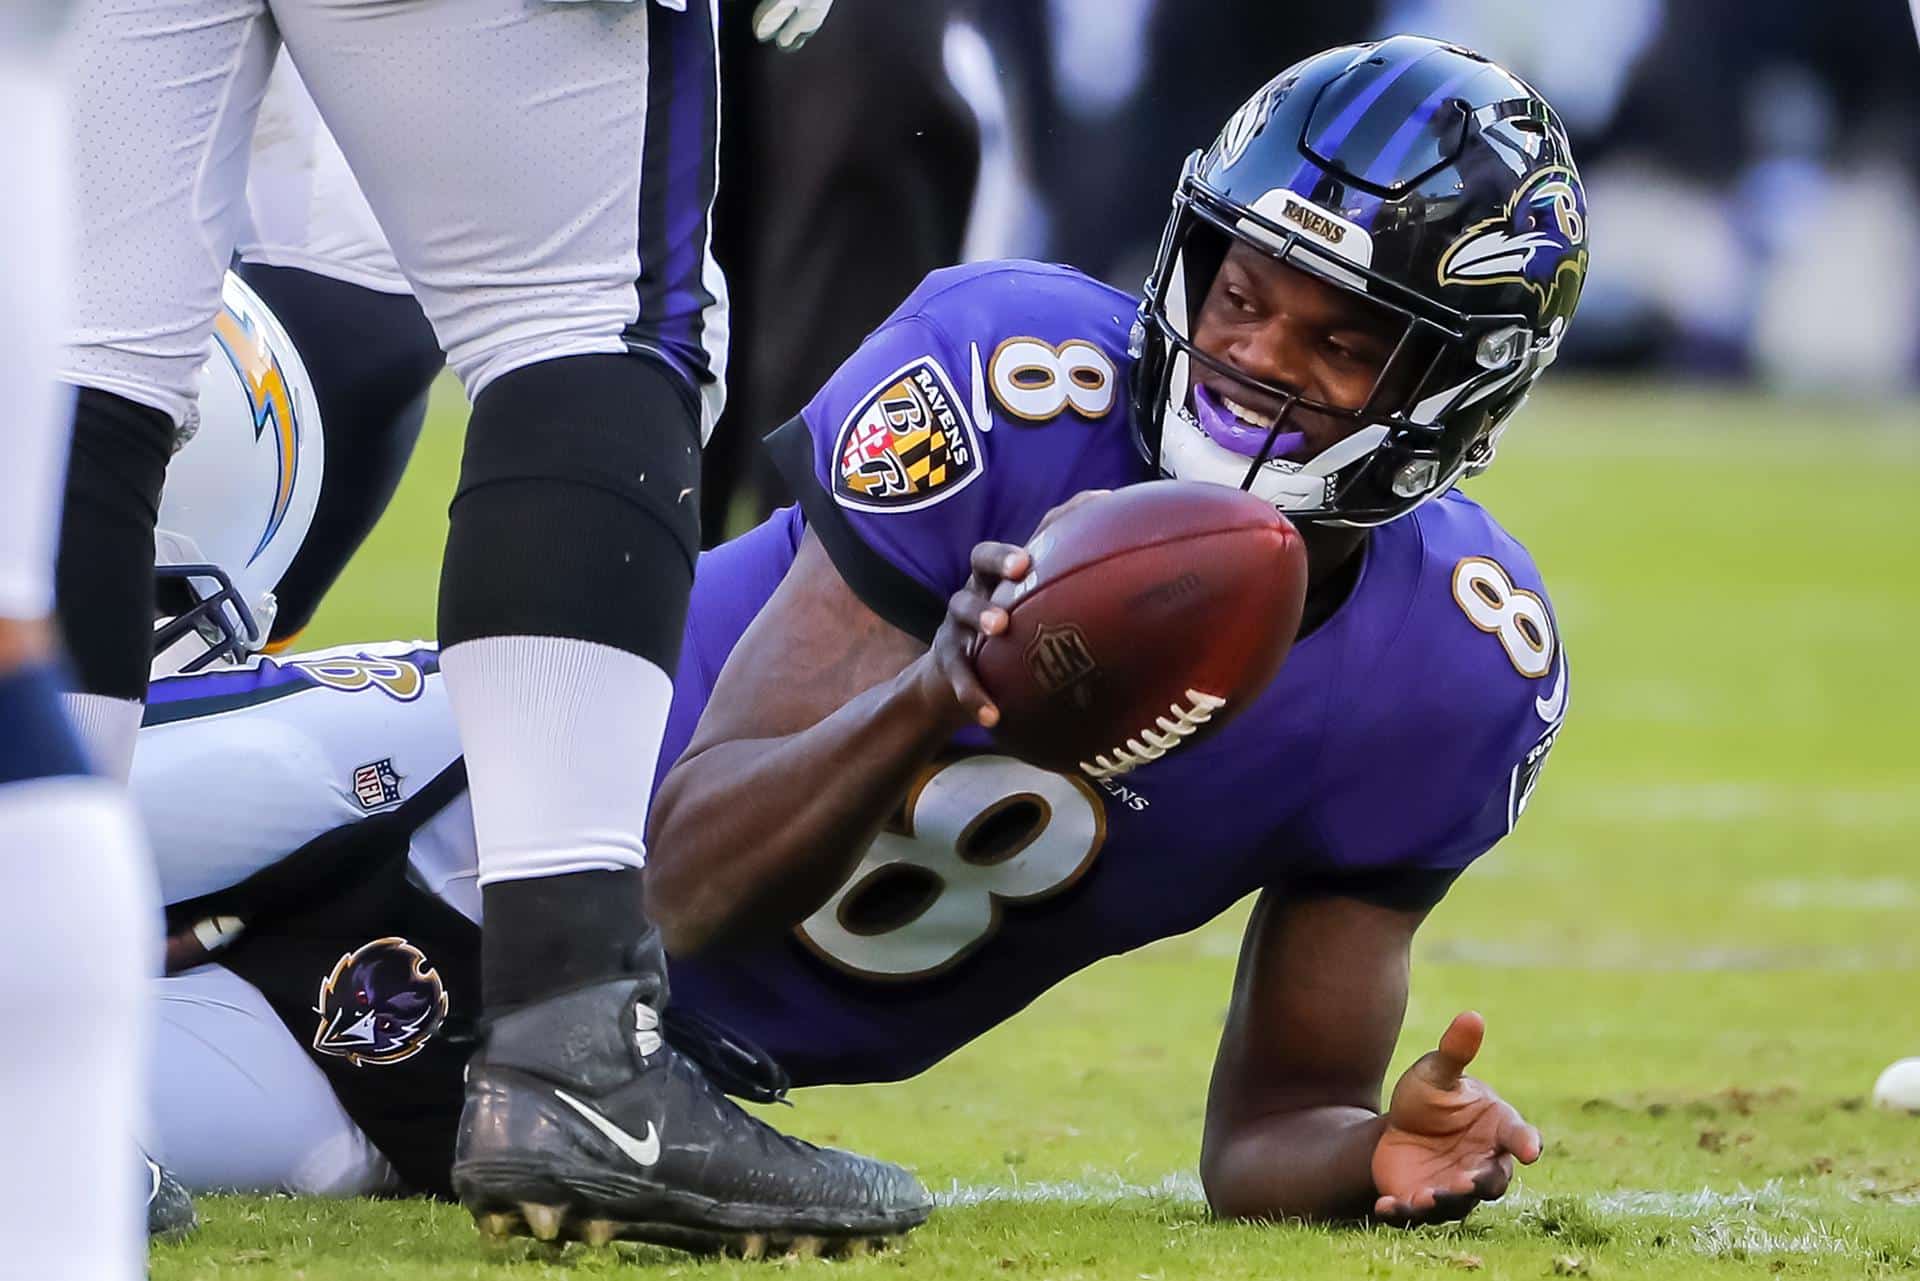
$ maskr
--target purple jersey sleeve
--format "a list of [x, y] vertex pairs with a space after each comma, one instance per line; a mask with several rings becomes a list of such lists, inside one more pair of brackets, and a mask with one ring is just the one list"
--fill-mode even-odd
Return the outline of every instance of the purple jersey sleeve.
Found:
[[1562, 722], [1567, 702], [1567, 666], [1550, 604], [1531, 559], [1477, 504], [1457, 495], [1426, 506], [1414, 516], [1420, 535], [1415, 585], [1404, 617], [1382, 621], [1392, 636], [1369, 653], [1369, 672], [1349, 672], [1352, 703], [1334, 714], [1311, 814], [1324, 884], [1407, 887], [1407, 905], [1435, 901], [1448, 882], [1510, 831], [1526, 805]]
[[769, 438], [773, 456], [798, 492], [808, 521], [854, 589], [883, 615], [929, 637], [947, 597], [966, 580], [971, 547], [983, 540], [1025, 541], [1047, 510], [1079, 490], [1135, 481], [1125, 451], [1093, 447], [1128, 429], [1124, 346], [1132, 307], [1122, 295], [1068, 268], [1008, 261], [949, 269], [932, 274], [828, 381], [796, 420]]

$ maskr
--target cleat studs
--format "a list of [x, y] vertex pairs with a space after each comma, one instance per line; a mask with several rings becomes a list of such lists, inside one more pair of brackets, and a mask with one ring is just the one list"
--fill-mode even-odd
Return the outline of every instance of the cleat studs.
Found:
[[604, 1219], [588, 1219], [581, 1224], [580, 1233], [581, 1239], [590, 1246], [598, 1248], [607, 1246], [619, 1237], [619, 1225], [612, 1220]]
[[739, 1243], [740, 1258], [751, 1261], [762, 1259], [766, 1253], [767, 1237], [760, 1233], [749, 1233], [742, 1238]]
[[564, 1217], [564, 1207], [555, 1205], [543, 1205], [529, 1202], [521, 1204], [520, 1209], [533, 1236], [542, 1241], [551, 1242], [557, 1240]]
[[844, 1246], [844, 1256], [849, 1258], [866, 1256], [870, 1252], [873, 1243], [870, 1238], [862, 1237], [855, 1237], [847, 1240]]
[[793, 1240], [788, 1250], [789, 1257], [800, 1259], [816, 1258], [821, 1255], [824, 1243], [821, 1237], [809, 1235], [800, 1235]]
[[476, 1216], [476, 1222], [480, 1233], [485, 1237], [502, 1239], [512, 1236], [520, 1223], [520, 1216], [511, 1212], [493, 1212]]

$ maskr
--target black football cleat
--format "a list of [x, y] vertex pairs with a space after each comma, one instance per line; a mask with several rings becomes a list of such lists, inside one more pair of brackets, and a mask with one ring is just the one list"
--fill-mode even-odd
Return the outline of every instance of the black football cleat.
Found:
[[153, 1240], [171, 1240], [183, 1237], [196, 1229], [198, 1222], [193, 1203], [188, 1192], [172, 1175], [150, 1157], [141, 1152], [141, 1179], [146, 1191], [147, 1236]]
[[489, 1020], [483, 1046], [471, 1063], [452, 1173], [454, 1191], [488, 1236], [531, 1235], [542, 1240], [642, 1241], [704, 1253], [809, 1255], [855, 1252], [920, 1225], [930, 1214], [932, 1199], [916, 1178], [900, 1166], [792, 1139], [742, 1110], [661, 1035], [658, 1003], [665, 981], [629, 974], [539, 1000]]

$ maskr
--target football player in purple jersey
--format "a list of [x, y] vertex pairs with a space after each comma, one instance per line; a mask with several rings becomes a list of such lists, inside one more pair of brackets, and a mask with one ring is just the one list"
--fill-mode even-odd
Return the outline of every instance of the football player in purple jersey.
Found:
[[[1559, 120], [1531, 88], [1475, 54], [1404, 36], [1309, 58], [1256, 94], [1185, 175], [1143, 305], [1063, 269], [1002, 263], [935, 274], [771, 445], [801, 497], [791, 565], [727, 656], [684, 753], [660, 784], [651, 882], [685, 999], [724, 1018], [751, 969], [708, 956], [776, 945], [793, 930], [816, 963], [781, 972], [779, 987], [814, 1019], [803, 1044], [763, 1025], [745, 1029], [801, 1075], [831, 1079], [878, 1056], [912, 1072], [1098, 957], [1193, 927], [1259, 891], [1209, 1103], [1202, 1173], [1215, 1209], [1236, 1215], [1449, 1218], [1505, 1191], [1514, 1162], [1538, 1157], [1540, 1137], [1486, 1086], [1463, 1075], [1485, 1029], [1463, 1014], [1379, 1109], [1382, 1077], [1401, 1025], [1411, 935], [1454, 877], [1512, 827], [1565, 710], [1565, 672], [1551, 611], [1527, 553], [1453, 483], [1490, 462], [1497, 437], [1559, 345], [1586, 270], [1585, 198]], [[1271, 499], [1298, 522], [1309, 546], [1310, 583], [1303, 635], [1274, 686], [1228, 728], [1106, 786], [1092, 822], [1074, 828], [1070, 787], [1053, 796], [1010, 764], [978, 765], [997, 716], [965, 657], [975, 637], [1006, 626], [990, 590], [1028, 568], [1022, 546], [1057, 502], [1159, 474], [1238, 485]], [[878, 1044], [859, 981], [916, 982], [933, 1009]]]
[[[800, 502], [700, 560], [654, 797], [646, 895], [673, 959], [673, 1007], [756, 1045], [796, 1084], [897, 1080], [921, 1071], [1100, 959], [1194, 929], [1256, 894], [1208, 1102], [1201, 1177], [1221, 1215], [1417, 1222], [1456, 1218], [1501, 1193], [1542, 1142], [1514, 1108], [1468, 1072], [1486, 1029], [1467, 1012], [1381, 1097], [1406, 1005], [1412, 935], [1462, 871], [1513, 829], [1532, 792], [1567, 709], [1567, 662], [1532, 558], [1457, 482], [1490, 465], [1500, 434], [1560, 346], [1587, 268], [1586, 198], [1559, 119], [1531, 87], [1478, 55], [1430, 40], [1401, 37], [1316, 55], [1265, 85], [1186, 168], [1144, 302], [1061, 266], [1001, 261], [933, 274], [769, 442]], [[1310, 582], [1303, 630], [1276, 681], [1227, 726], [1120, 776], [1096, 780], [1039, 769], [996, 748], [993, 709], [965, 658], [974, 637], [1006, 626], [990, 590], [1028, 571], [1027, 545], [1050, 513], [1083, 494], [1166, 476], [1245, 487], [1290, 515], [1308, 541]], [[231, 979], [262, 994], [361, 1131], [417, 1187], [444, 1183], [462, 1056], [420, 1022], [401, 1065], [360, 1069], [310, 1041], [314, 989], [340, 957], [404, 945], [458, 1027], [475, 963], [461, 939], [480, 907], [460, 890], [458, 770], [445, 746], [412, 752], [378, 818], [315, 834], [292, 864], [336, 866], [357, 827], [419, 874], [387, 895], [303, 893], [299, 929], [272, 927], [267, 877], [234, 906], [201, 882], [176, 928], [231, 910], [248, 928], [220, 958]], [[155, 685], [156, 733], [218, 735], [254, 699], [264, 714], [327, 716], [324, 691], [283, 663], [281, 671]], [[168, 1069], [181, 1101], [161, 1100], [162, 1131], [206, 1143], [207, 1127], [185, 1123], [204, 1080]], [[342, 765], [404, 756], [369, 725], [336, 752]], [[147, 748], [152, 794], [178, 801], [180, 783]], [[369, 657], [432, 684], [426, 658]], [[443, 716], [420, 695], [406, 717]], [[428, 723], [413, 741], [452, 743]]]

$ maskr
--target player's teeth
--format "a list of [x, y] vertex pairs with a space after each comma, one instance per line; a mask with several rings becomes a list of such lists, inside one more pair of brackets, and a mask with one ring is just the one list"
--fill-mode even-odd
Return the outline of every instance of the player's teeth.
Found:
[[1226, 407], [1238, 418], [1247, 424], [1263, 430], [1272, 428], [1278, 420], [1278, 414], [1262, 414], [1230, 398], [1222, 396], [1222, 400]]

